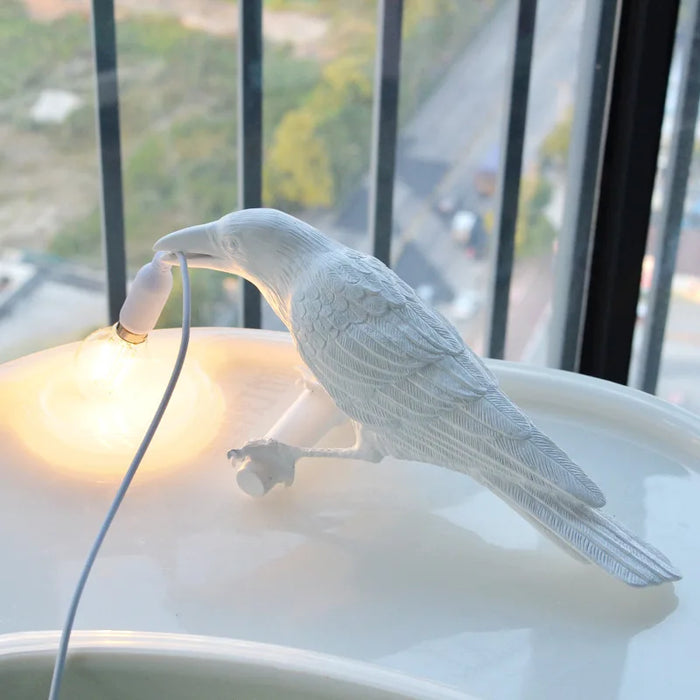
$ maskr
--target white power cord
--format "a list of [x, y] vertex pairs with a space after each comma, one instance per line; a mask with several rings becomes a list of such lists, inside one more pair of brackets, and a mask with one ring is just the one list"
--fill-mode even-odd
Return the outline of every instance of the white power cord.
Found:
[[88, 555], [72, 597], [67, 617], [63, 627], [51, 683], [48, 700], [58, 700], [64, 673], [69, 642], [77, 610], [87, 580], [108, 530], [117, 512], [158, 427], [174, 390], [183, 366], [188, 346], [190, 331], [191, 297], [189, 276], [185, 255], [176, 252], [182, 275], [183, 314], [181, 341], [174, 367], [160, 403], [140, 445], [122, 481], [101, 527]]

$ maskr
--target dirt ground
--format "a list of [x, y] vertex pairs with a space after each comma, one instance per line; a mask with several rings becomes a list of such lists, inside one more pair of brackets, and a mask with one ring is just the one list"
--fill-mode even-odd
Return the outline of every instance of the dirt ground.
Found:
[[54, 234], [70, 221], [88, 214], [98, 204], [98, 165], [96, 156], [88, 160], [82, 155], [72, 155], [57, 151], [47, 133], [17, 129], [10, 124], [0, 122], [0, 143], [13, 145], [4, 147], [0, 159], [0, 247], [14, 247], [43, 251]]
[[[220, 36], [235, 35], [238, 30], [238, 5], [222, 0], [117, 0], [114, 7], [117, 18], [147, 15], [164, 15], [178, 18], [184, 26]], [[296, 12], [263, 10], [263, 30], [266, 38], [272, 41], [292, 45], [298, 55], [314, 55], [319, 49], [328, 28], [328, 21], [322, 17]], [[31, 17], [39, 21], [51, 21], [71, 13], [89, 14], [91, 0], [23, 0]]]
[[[38, 93], [18, 96], [14, 105], [3, 105], [0, 111], [0, 143], [6, 144], [0, 155], [0, 246], [44, 250], [53, 235], [69, 221], [79, 219], [94, 209], [98, 202], [99, 192], [98, 186], [99, 172], [95, 152], [70, 155], [57, 149], [46, 130], [18, 128], [17, 120], [27, 113]], [[238, 9], [236, 5], [222, 0], [117, 0], [115, 4], [118, 18], [152, 15], [175, 16], [185, 26], [215, 35], [236, 35], [238, 28]], [[311, 55], [320, 52], [329, 24], [328, 19], [295, 12], [264, 11], [264, 33], [269, 40], [292, 45], [298, 55]], [[71, 13], [90, 14], [90, 0], [23, 0], [29, 14], [35, 21], [50, 22]], [[91, 66], [84, 65], [80, 69], [82, 89], [92, 90]]]

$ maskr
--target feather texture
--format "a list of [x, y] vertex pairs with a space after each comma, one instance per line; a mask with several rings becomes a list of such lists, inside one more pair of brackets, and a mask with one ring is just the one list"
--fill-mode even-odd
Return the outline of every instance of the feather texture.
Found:
[[495, 378], [477, 355], [465, 347], [455, 328], [437, 312], [427, 307], [403, 281], [376, 259], [340, 246], [318, 263], [290, 297], [290, 330], [302, 358], [341, 409], [371, 432], [379, 449], [386, 455], [437, 464], [468, 474], [492, 490], [554, 538], [630, 585], [649, 585], [679, 578], [667, 558], [598, 510], [606, 501], [600, 489], [556, 444], [541, 432], [499, 389]]
[[[159, 240], [154, 249], [186, 251], [191, 264], [237, 273], [254, 283], [289, 329], [303, 360], [342, 411], [362, 426], [361, 444], [373, 458], [383, 455], [432, 463], [471, 475], [556, 540], [631, 585], [647, 585], [680, 578], [666, 558], [599, 510], [606, 501], [599, 487], [501, 392], [495, 378], [479, 357], [466, 347], [453, 325], [419, 299], [410, 287], [379, 261], [341, 245], [296, 218], [268, 208], [232, 212], [212, 224], [180, 230]], [[337, 451], [347, 456], [359, 453], [353, 449]]]
[[[386, 453], [395, 457], [431, 462], [471, 474], [486, 468], [473, 455], [489, 454], [499, 461], [500, 468], [526, 477], [530, 472], [596, 508], [605, 503], [601, 490], [499, 390], [495, 378], [478, 357], [465, 347], [456, 330], [437, 312], [425, 306], [405, 283], [377, 260], [345, 248], [334, 254], [324, 267], [311, 274], [305, 287], [291, 298], [291, 330], [302, 357], [344, 413], [373, 430]], [[413, 431], [417, 421], [431, 421], [439, 429], [443, 458], [436, 454], [436, 441], [419, 438]], [[312, 287], [315, 304], [309, 305], [305, 291]], [[338, 314], [337, 297], [343, 298], [344, 314]]]

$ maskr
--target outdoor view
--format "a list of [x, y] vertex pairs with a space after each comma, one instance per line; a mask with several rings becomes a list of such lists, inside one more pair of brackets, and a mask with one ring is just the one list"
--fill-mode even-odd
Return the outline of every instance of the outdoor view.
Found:
[[[82, 337], [106, 322], [100, 225], [98, 168], [89, 0], [2, 0], [0, 14], [0, 361]], [[394, 269], [424, 297], [451, 319], [474, 349], [483, 350], [508, 68], [514, 33], [516, 0], [406, 0], [404, 9], [399, 147], [395, 190]], [[171, 230], [218, 217], [237, 207], [237, 5], [227, 0], [116, 0], [127, 253], [131, 272], [150, 258], [151, 243]], [[376, 0], [268, 0], [264, 6], [264, 203], [302, 217], [349, 245], [368, 251], [367, 206], [377, 11]], [[576, 82], [585, 0], [543, 0], [539, 1], [506, 359], [545, 364], [557, 243], [564, 207], [569, 134], [576, 103]], [[700, 254], [697, 199], [700, 188], [700, 164], [695, 164], [689, 189], [689, 216], [684, 231], [659, 393], [691, 409], [700, 411], [700, 388], [688, 379], [697, 375], [700, 351]], [[195, 325], [235, 325], [238, 321], [239, 284], [225, 275], [196, 271], [193, 276]], [[180, 302], [174, 294], [160, 325], [179, 325]], [[268, 312], [264, 325], [280, 328]]]

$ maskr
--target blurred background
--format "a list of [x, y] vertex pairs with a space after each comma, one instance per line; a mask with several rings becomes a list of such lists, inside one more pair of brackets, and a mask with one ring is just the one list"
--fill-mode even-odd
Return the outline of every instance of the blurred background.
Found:
[[[83, 336], [108, 322], [100, 210], [100, 175], [95, 118], [95, 82], [89, 0], [3, 0], [0, 6], [0, 362]], [[497, 223], [497, 204], [517, 3], [513, 0], [404, 0], [399, 114], [391, 266], [426, 300], [447, 316], [474, 350], [484, 352]], [[115, 0], [126, 250], [130, 277], [151, 255], [152, 242], [172, 230], [218, 217], [238, 207], [237, 136], [238, 6], [227, 0]], [[297, 215], [350, 246], [371, 251], [368, 229], [369, 181], [378, 7], [376, 0], [267, 0], [263, 5], [263, 203]], [[580, 99], [578, 84], [587, 0], [539, 0], [537, 12], [504, 359], [544, 365], [549, 364], [550, 323], [565, 212], [572, 124]], [[692, 411], [700, 412], [700, 140], [691, 160], [657, 394]], [[682, 3], [669, 82], [649, 236], [641, 283], [630, 384], [635, 384], [635, 360], [645, 328], [666, 187], [666, 172], [680, 90], [681, 62], [690, 42], [690, 2]], [[194, 271], [194, 325], [240, 325], [240, 286], [234, 278], [206, 271]], [[180, 302], [174, 294], [160, 325], [180, 325]], [[279, 322], [265, 310], [262, 325], [280, 329]]]

